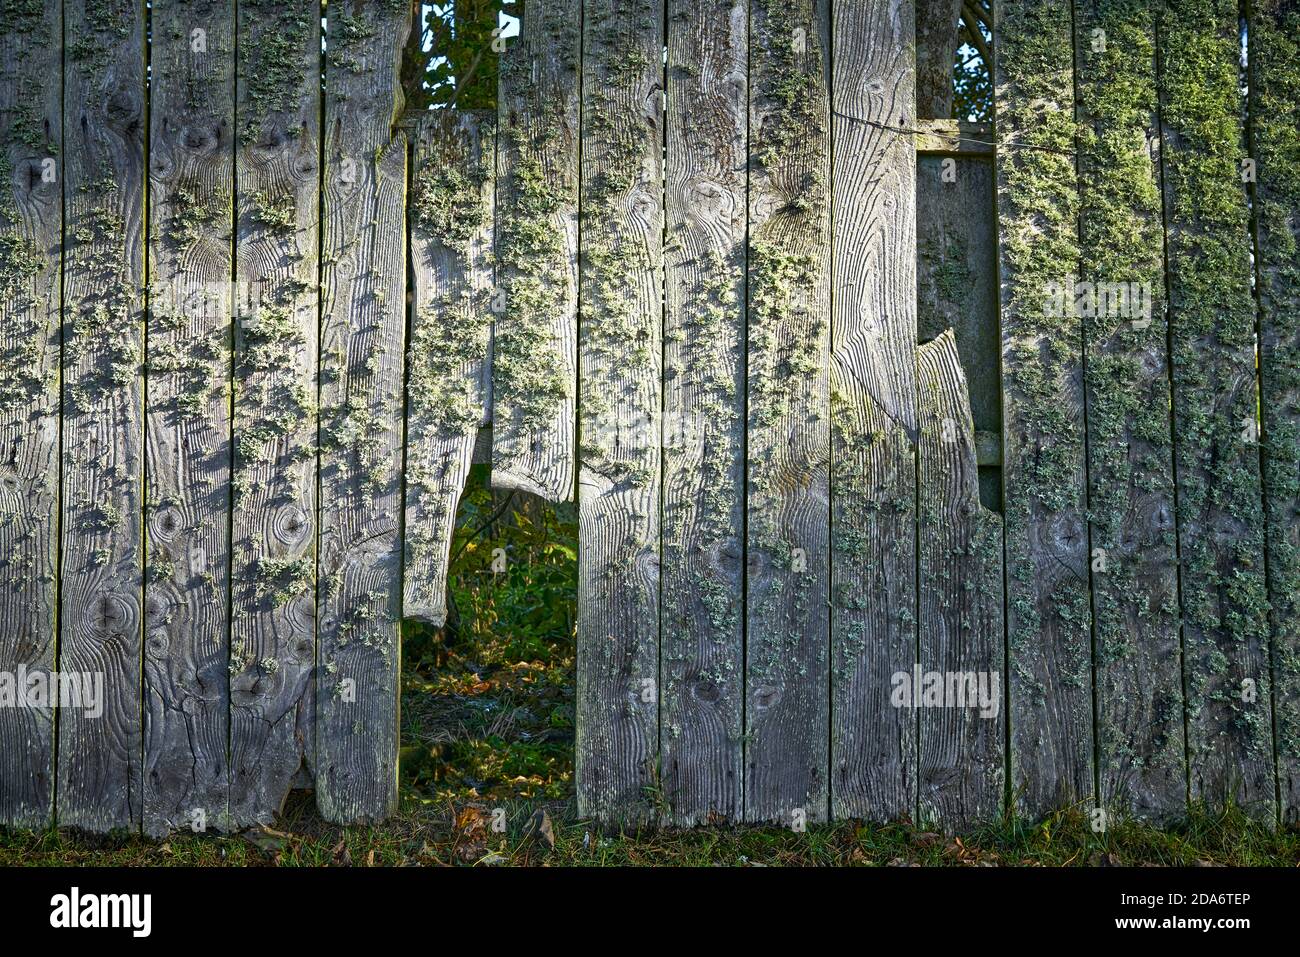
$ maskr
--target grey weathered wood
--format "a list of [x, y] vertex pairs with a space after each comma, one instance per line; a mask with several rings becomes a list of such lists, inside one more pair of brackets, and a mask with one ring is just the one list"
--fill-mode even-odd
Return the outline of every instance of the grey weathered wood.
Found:
[[[1174, 507], [1174, 490], [1158, 147], [1154, 21], [1147, 3], [1080, 0], [1075, 4], [1077, 113], [1080, 121], [1081, 280], [1104, 294], [1083, 318], [1088, 439], [1089, 504], [1099, 804], [1109, 812], [1156, 821], [1172, 819], [1186, 811], [1186, 786]], [[1118, 288], [1132, 290], [1127, 309], [1107, 292]], [[1099, 29], [1106, 43], [1093, 43]]]
[[[1002, 536], [1002, 518], [981, 506], [968, 388], [953, 333], [949, 331], [917, 349], [920, 432], [918, 453], [919, 607], [919, 674], [942, 674], [946, 693], [941, 707], [920, 707], [918, 734], [919, 820], [954, 829], [998, 819], [1003, 809], [1005, 768], [1004, 651]], [[922, 701], [918, 702], [912, 673], [891, 690], [908, 686], [913, 706], [928, 704], [924, 696], [933, 679], [921, 678]]]
[[236, 153], [237, 221], [234, 388], [234, 484], [232, 526], [231, 745], [230, 815], [232, 827], [271, 822], [301, 767], [314, 765], [314, 683], [316, 614], [318, 277], [320, 159], [319, 8], [315, 2], [273, 3], [268, 0], [239, 2]]
[[94, 831], [140, 826], [142, 802], [141, 749], [142, 536], [144, 280], [144, 10], [140, 4], [123, 0], [106, 3], [72, 0], [65, 4], [64, 125], [65, 265], [64, 269], [63, 526], [59, 669], [103, 678], [101, 717], [83, 708], [63, 708], [59, 715], [57, 813], [59, 824]]
[[833, 4], [833, 118], [831, 398], [831, 811], [833, 816], [893, 820], [916, 813], [917, 712], [891, 701], [893, 675], [911, 672], [917, 654], [916, 455], [916, 151], [911, 135], [915, 81], [911, 2], [837, 0]]
[[578, 346], [578, 239], [579, 73], [582, 0], [533, 0], [524, 7], [520, 34], [501, 59], [498, 102], [501, 158], [499, 196], [501, 212], [497, 227], [498, 284], [492, 370], [493, 486], [532, 492], [558, 502], [573, 499], [575, 478], [575, 404]]
[[1260, 320], [1261, 405], [1264, 446], [1263, 476], [1268, 524], [1268, 569], [1272, 651], [1275, 685], [1276, 747], [1282, 821], [1294, 825], [1300, 817], [1300, 138], [1296, 135], [1300, 104], [1300, 4], [1294, 0], [1254, 0], [1250, 11], [1250, 147], [1258, 172], [1254, 203]]
[[470, 466], [478, 433], [488, 413], [488, 351], [492, 320], [492, 237], [495, 170], [495, 116], [443, 110], [423, 122], [415, 144], [412, 176], [411, 263], [414, 286], [407, 374], [406, 419], [404, 617], [442, 625], [446, 618], [447, 565], [457, 506]]
[[[59, 457], [60, 244], [62, 239], [61, 103], [61, 3], [50, 1], [11, 10], [0, 43], [0, 251], [0, 437], [5, 451], [0, 467], [0, 672], [16, 676], [20, 668], [47, 675], [55, 666]], [[51, 821], [54, 790], [54, 701], [0, 710], [0, 823], [40, 829]]]
[[583, 11], [581, 286], [579, 520], [576, 779], [579, 811], [608, 820], [643, 820], [653, 813], [651, 789], [658, 788], [660, 587], [663, 220], [663, 7], [653, 0], [584, 0]]
[[147, 356], [147, 471], [144, 693], [144, 830], [157, 835], [182, 826], [205, 826], [226, 818], [228, 794], [229, 678], [229, 525], [231, 458], [230, 380], [234, 101], [234, 6], [227, 0], [183, 4], [163, 1], [152, 4], [149, 182], [149, 263], [150, 293]]
[[750, 140], [748, 226], [747, 478], [746, 819], [786, 823], [824, 820], [828, 814], [830, 637], [829, 631], [830, 281], [829, 3], [825, 0], [752, 0], [750, 7]]
[[743, 584], [744, 366], [748, 4], [743, 0], [705, 6], [690, 0], [669, 0], [667, 49], [666, 188], [663, 548], [662, 581], [662, 760], [664, 792], [676, 823], [687, 825], [714, 819], [738, 820], [743, 810]]
[[922, 343], [938, 337], [945, 329], [952, 328], [968, 388], [975, 427], [982, 503], [996, 510], [1002, 509], [1001, 453], [1001, 356], [998, 309], [997, 250], [993, 163], [987, 158], [963, 152], [917, 156], [917, 198], [918, 338]]
[[1256, 312], [1252, 296], [1248, 206], [1241, 168], [1244, 140], [1239, 74], [1238, 6], [1227, 0], [1182, 0], [1160, 5], [1160, 99], [1172, 373], [1188, 761], [1191, 800], [1217, 806], [1232, 801], [1264, 819], [1274, 817], [1275, 799], [1264, 531], [1258, 438], [1256, 363]]
[[392, 130], [403, 101], [398, 83], [400, 52], [410, 28], [410, 9], [391, 4], [380, 7], [352, 0], [330, 8], [326, 35], [324, 204], [322, 220], [321, 452], [316, 791], [319, 810], [328, 821], [380, 820], [395, 808], [397, 779], [399, 644], [401, 594], [402, 428], [406, 278], [406, 135]]
[[993, 132], [988, 125], [964, 120], [940, 119], [917, 119], [916, 124], [915, 144], [918, 152], [983, 156], [992, 156], [994, 152]]
[[1011, 789], [1019, 812], [1033, 819], [1061, 806], [1092, 798], [1094, 787], [1088, 549], [1085, 504], [1082, 338], [1079, 320], [1066, 311], [1050, 315], [1050, 286], [1073, 285], [1079, 262], [1071, 6], [1066, 0], [1005, 0], [996, 4], [997, 41], [994, 73], [999, 144], [997, 171], [1002, 303], [1005, 528], [1012, 748]]

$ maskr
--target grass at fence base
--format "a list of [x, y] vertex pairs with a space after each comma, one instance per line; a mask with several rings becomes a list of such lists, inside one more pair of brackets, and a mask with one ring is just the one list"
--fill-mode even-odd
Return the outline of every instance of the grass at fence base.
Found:
[[[398, 817], [379, 826], [335, 827], [319, 819], [310, 793], [294, 793], [275, 828], [241, 835], [175, 835], [162, 842], [127, 836], [97, 838], [54, 832], [35, 834], [0, 830], [0, 865], [364, 866], [369, 865], [932, 865], [937, 866], [1294, 865], [1300, 862], [1300, 831], [1264, 829], [1235, 810], [1215, 815], [1201, 810], [1168, 831], [1131, 823], [1116, 824], [1104, 835], [1093, 834], [1085, 809], [1062, 812], [1037, 825], [1007, 822], [954, 838], [905, 824], [876, 826], [847, 823], [809, 828], [804, 834], [777, 827], [725, 827], [606, 835], [573, 813], [573, 683], [576, 534], [571, 508], [555, 510], [488, 491], [478, 474], [462, 503], [451, 569], [452, 622], [442, 634], [416, 627], [404, 630], [402, 805]], [[536, 810], [546, 809], [554, 825], [555, 847], [524, 834]], [[505, 808], [506, 835], [492, 832], [494, 808]], [[504, 548], [505, 567], [492, 568]]]

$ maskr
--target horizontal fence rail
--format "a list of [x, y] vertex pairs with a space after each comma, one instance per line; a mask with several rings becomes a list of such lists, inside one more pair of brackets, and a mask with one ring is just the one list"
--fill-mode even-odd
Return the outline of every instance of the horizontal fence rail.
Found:
[[1175, 820], [1193, 803], [1239, 805], [1264, 821], [1300, 816], [1300, 267], [1300, 7], [1292, 0], [1252, 0], [1243, 32], [1236, 1], [999, 0], [993, 4], [995, 124], [917, 118], [913, 4], [894, 0], [531, 0], [501, 59], [496, 107], [405, 114], [399, 77], [415, 8], [403, 0], [269, 3], [264, 0], [51, 0], [9, 6], [0, 36], [0, 564], [0, 824], [167, 832], [271, 823], [291, 788], [309, 786], [328, 821], [376, 821], [396, 811], [401, 620], [445, 623], [448, 549], [470, 463], [491, 462], [494, 486], [579, 504], [577, 809], [607, 823], [771, 822], [796, 827], [830, 819], [914, 820], [948, 829], [1078, 805], [1103, 829], [1112, 819]]

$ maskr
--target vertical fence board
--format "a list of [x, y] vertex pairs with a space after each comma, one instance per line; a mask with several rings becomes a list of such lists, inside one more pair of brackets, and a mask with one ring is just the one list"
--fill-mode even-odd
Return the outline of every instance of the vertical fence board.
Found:
[[1258, 179], [1255, 191], [1256, 257], [1260, 311], [1261, 404], [1265, 458], [1263, 476], [1267, 510], [1268, 570], [1275, 687], [1276, 743], [1282, 819], [1291, 825], [1300, 820], [1300, 64], [1300, 4], [1294, 0], [1253, 0], [1249, 27], [1251, 155], [1257, 163]]
[[133, 0], [91, 4], [88, 0], [70, 0], [65, 6], [66, 33], [64, 126], [67, 131], [64, 161], [65, 231], [63, 417], [63, 526], [59, 669], [102, 681], [102, 716], [77, 707], [61, 709], [59, 717], [58, 818], [61, 825], [99, 831], [140, 825], [142, 805], [141, 668], [143, 404], [144, 166], [145, 98], [144, 5]]
[[314, 764], [314, 669], [316, 661], [316, 616], [318, 273], [320, 158], [320, 7], [315, 0], [275, 3], [265, 0], [241, 0], [238, 8], [236, 310], [234, 381], [234, 486], [232, 522], [231, 753], [230, 815], [233, 827], [270, 822], [301, 766]]
[[999, 437], [997, 456], [979, 456], [981, 500], [988, 508], [1001, 510], [1001, 378], [996, 223], [994, 212], [994, 171], [992, 156], [920, 154], [917, 163], [917, 197], [918, 341], [930, 341], [951, 327], [968, 389], [970, 406], [976, 432]]
[[[62, 236], [61, 75], [61, 4], [56, 0], [11, 10], [0, 44], [0, 354], [0, 441], [5, 451], [0, 470], [0, 671], [16, 676], [21, 670], [47, 674], [55, 668], [59, 459], [60, 244]], [[54, 701], [0, 709], [0, 823], [40, 829], [50, 821], [54, 794]]]
[[892, 675], [911, 672], [917, 656], [916, 473], [916, 157], [911, 128], [914, 118], [913, 4], [878, 0], [837, 0], [833, 5], [833, 249], [831, 537], [832, 704], [831, 709], [832, 815], [889, 820], [916, 813], [916, 711], [892, 701]]
[[493, 339], [492, 394], [493, 418], [492, 484], [500, 488], [522, 489], [556, 501], [571, 500], [575, 488], [575, 401], [577, 365], [579, 85], [582, 0], [532, 0], [524, 8], [520, 34], [501, 60], [499, 88], [500, 144], [501, 160], [497, 241], [499, 296]]
[[830, 411], [829, 407], [830, 273], [829, 10], [827, 0], [751, 0], [750, 174], [748, 245], [748, 350], [746, 742], [746, 819], [760, 821], [824, 820], [829, 812], [829, 616], [828, 611]]
[[999, 818], [1004, 798], [1005, 713], [1003, 709], [1004, 639], [1001, 517], [980, 505], [974, 428], [965, 376], [952, 331], [919, 347], [917, 354], [920, 430], [918, 455], [919, 489], [919, 672], [925, 676], [919, 683], [907, 674], [913, 705], [922, 704], [933, 686], [932, 672], [943, 676], [944, 688], [956, 691], [943, 707], [922, 707], [919, 713], [918, 746], [919, 820], [957, 829]]
[[652, 0], [586, 0], [583, 21], [581, 284], [579, 517], [577, 783], [580, 812], [610, 819], [641, 820], [653, 813], [648, 790], [657, 786], [660, 578], [663, 162], [663, 8]]
[[414, 152], [411, 205], [411, 262], [414, 284], [408, 357], [404, 591], [403, 616], [442, 625], [445, 621], [447, 565], [457, 506], [470, 466], [476, 438], [488, 410], [487, 363], [491, 326], [493, 201], [495, 174], [495, 118], [478, 113], [453, 113], [445, 109], [423, 122]]
[[1174, 419], [1190, 798], [1216, 806], [1232, 800], [1264, 818], [1273, 815], [1275, 788], [1271, 727], [1267, 608], [1256, 388], [1256, 314], [1252, 296], [1248, 209], [1240, 165], [1244, 156], [1237, 3], [1226, 0], [1189, 0], [1160, 7], [1160, 93]]
[[999, 141], [998, 196], [1002, 300], [1005, 532], [1012, 747], [1012, 791], [1019, 811], [1032, 818], [1094, 794], [1090, 602], [1085, 496], [1082, 346], [1080, 322], [1057, 296], [1054, 309], [1049, 289], [1064, 290], [1071, 303], [1079, 263], [1071, 5], [1065, 0], [1003, 0], [996, 4], [997, 37], [994, 74]]
[[676, 823], [690, 825], [710, 818], [739, 819], [743, 806], [743, 598], [744, 338], [748, 13], [746, 0], [703, 5], [690, 0], [670, 0], [668, 5], [666, 155], [666, 312], [665, 316], [662, 690], [664, 790]]
[[195, 3], [155, 2], [152, 8], [149, 180], [149, 307], [147, 415], [148, 498], [146, 515], [144, 829], [150, 834], [226, 818], [228, 800], [230, 415], [229, 410], [234, 102], [234, 7], [228, 0]]
[[1090, 283], [1083, 322], [1086, 356], [1090, 538], [1093, 593], [1099, 804], [1108, 810], [1151, 820], [1169, 819], [1185, 810], [1186, 788], [1174, 508], [1174, 489], [1158, 146], [1154, 21], [1147, 3], [1082, 0], [1076, 3], [1076, 68], [1080, 130], [1080, 196], [1081, 282]]
[[402, 103], [398, 82], [400, 53], [410, 28], [410, 11], [404, 3], [377, 7], [354, 0], [331, 8], [327, 23], [321, 366], [321, 513], [320, 522], [316, 794], [322, 816], [336, 822], [380, 819], [396, 808], [401, 547], [404, 343], [406, 310], [406, 136], [391, 130]]

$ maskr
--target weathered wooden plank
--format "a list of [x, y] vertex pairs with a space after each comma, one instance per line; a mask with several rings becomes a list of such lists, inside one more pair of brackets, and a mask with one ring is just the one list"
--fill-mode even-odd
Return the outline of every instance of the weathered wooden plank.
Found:
[[1075, 5], [1077, 115], [1079, 120], [1081, 282], [1087, 412], [1089, 501], [1099, 805], [1109, 813], [1157, 821], [1180, 817], [1187, 807], [1174, 505], [1174, 488], [1159, 168], [1154, 20], [1148, 3], [1137, 0], [1078, 0]]
[[1300, 4], [1293, 0], [1253, 0], [1249, 24], [1250, 78], [1250, 152], [1258, 167], [1255, 194], [1256, 261], [1259, 299], [1261, 399], [1268, 548], [1268, 576], [1275, 692], [1276, 748], [1282, 820], [1291, 825], [1300, 820], [1300, 66]]
[[989, 157], [961, 155], [920, 155], [917, 162], [917, 217], [916, 234], [918, 301], [917, 323], [918, 340], [926, 343], [952, 328], [967, 385], [975, 429], [982, 503], [993, 510], [1002, 509], [1001, 454], [1001, 344], [998, 319], [997, 230], [994, 208], [994, 169]]
[[743, 811], [743, 581], [744, 370], [748, 5], [742, 0], [704, 6], [691, 0], [669, 0], [667, 47], [665, 319], [662, 635], [662, 762], [664, 791], [675, 822], [685, 826], [713, 819], [737, 820]]
[[891, 0], [834, 0], [833, 119], [831, 397], [831, 815], [890, 821], [915, 814], [917, 803], [917, 712], [893, 700], [893, 675], [910, 674], [917, 657], [916, 448], [917, 421], [915, 363], [917, 333], [915, 145], [910, 135], [915, 95], [913, 6]]
[[920, 119], [916, 121], [915, 145], [918, 153], [933, 153], [953, 155], [992, 156], [994, 152], [994, 143], [992, 131], [987, 124], [961, 120], [941, 119]]
[[404, 617], [442, 625], [445, 621], [447, 564], [457, 505], [469, 471], [477, 435], [488, 413], [488, 353], [492, 319], [492, 238], [495, 171], [495, 116], [443, 109], [422, 123], [414, 151], [411, 206], [413, 302], [407, 362]]
[[232, 827], [271, 822], [301, 767], [314, 765], [314, 669], [316, 662], [316, 617], [318, 274], [320, 158], [319, 5], [312, 0], [273, 4], [267, 0], [242, 0], [239, 4], [236, 157], [236, 326], [235, 330], [231, 649], [230, 658], [231, 756], [230, 813]]
[[1262, 818], [1274, 817], [1275, 791], [1268, 650], [1268, 622], [1257, 410], [1256, 313], [1252, 294], [1248, 204], [1240, 165], [1244, 154], [1237, 3], [1226, 0], [1182, 0], [1160, 5], [1160, 96], [1174, 426], [1188, 761], [1191, 799], [1213, 805], [1235, 802]]
[[[61, 35], [63, 14], [58, 0], [10, 8], [0, 44], [0, 441], [6, 452], [0, 463], [0, 626], [0, 671], [26, 689], [19, 673], [50, 674], [55, 664], [59, 466], [59, 414], [57, 390], [60, 340], [62, 201]], [[17, 827], [42, 828], [52, 819], [54, 787], [54, 700], [0, 709], [0, 822]]]
[[575, 482], [575, 402], [577, 367], [579, 84], [582, 0], [533, 0], [524, 7], [520, 33], [501, 60], [499, 79], [500, 178], [497, 247], [499, 288], [493, 338], [492, 397], [494, 487], [526, 490], [556, 501], [572, 500]]
[[94, 831], [139, 826], [142, 811], [141, 744], [143, 353], [145, 63], [143, 6], [131, 0], [70, 0], [65, 4], [64, 127], [67, 132], [63, 165], [66, 210], [64, 282], [63, 525], [59, 671], [81, 674], [102, 685], [102, 716], [86, 709], [63, 708], [59, 716], [57, 811], [59, 824]]
[[398, 82], [400, 53], [410, 28], [410, 8], [404, 3], [368, 4], [350, 0], [330, 9], [326, 27], [324, 208], [322, 249], [321, 424], [319, 586], [316, 795], [322, 816], [336, 822], [380, 819], [395, 809], [398, 735], [399, 624], [401, 597], [402, 427], [406, 280], [406, 135], [391, 129], [402, 106]]
[[829, 6], [827, 0], [752, 0], [750, 8], [750, 166], [748, 264], [747, 472], [746, 819], [787, 823], [825, 820], [829, 806], [829, 635], [830, 279]]
[[1005, 526], [1012, 752], [1011, 787], [1018, 812], [1033, 819], [1064, 805], [1091, 798], [1094, 790], [1089, 582], [1085, 496], [1081, 323], [1054, 293], [1073, 285], [1079, 264], [1071, 6], [1066, 0], [1003, 0], [995, 5], [998, 40], [994, 73], [999, 144], [997, 167], [1002, 306]]
[[579, 811], [607, 820], [639, 821], [653, 815], [650, 790], [658, 787], [660, 583], [663, 223], [663, 6], [654, 0], [586, 0], [583, 5], [581, 279], [579, 526], [576, 779]]
[[1003, 808], [1005, 764], [1003, 573], [1002, 517], [982, 507], [968, 390], [953, 332], [948, 331], [917, 349], [920, 434], [918, 451], [919, 657], [916, 672], [896, 675], [891, 689], [897, 701], [906, 700], [919, 711], [918, 744], [919, 820], [955, 829], [999, 818]]
[[144, 696], [144, 830], [159, 835], [182, 826], [203, 828], [226, 818], [228, 797], [229, 671], [229, 525], [231, 457], [230, 383], [234, 94], [234, 6], [227, 0], [191, 3], [155, 2], [152, 9], [149, 181], [149, 262], [150, 294], [147, 351], [147, 471]]

